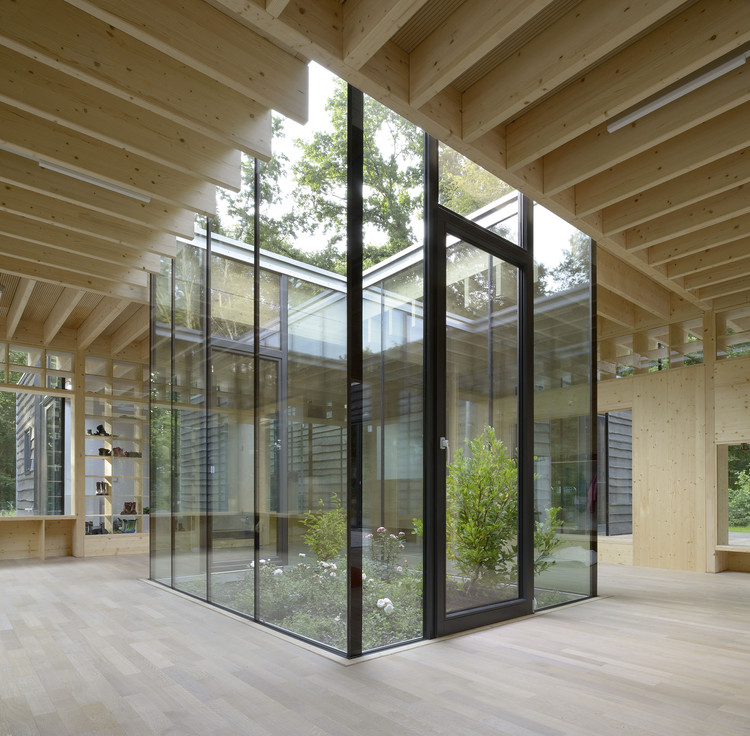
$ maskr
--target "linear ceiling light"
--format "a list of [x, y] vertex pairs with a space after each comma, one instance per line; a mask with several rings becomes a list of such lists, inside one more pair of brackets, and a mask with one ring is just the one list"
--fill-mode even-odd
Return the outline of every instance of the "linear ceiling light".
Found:
[[607, 125], [607, 133], [612, 133], [682, 97], [695, 90], [743, 65], [750, 54], [749, 50], [728, 61], [661, 95], [621, 117], [614, 120]]
[[91, 184], [148, 204], [151, 200], [150, 196], [141, 193], [94, 177], [45, 160], [38, 159], [38, 163], [41, 168], [65, 175], [78, 180]]

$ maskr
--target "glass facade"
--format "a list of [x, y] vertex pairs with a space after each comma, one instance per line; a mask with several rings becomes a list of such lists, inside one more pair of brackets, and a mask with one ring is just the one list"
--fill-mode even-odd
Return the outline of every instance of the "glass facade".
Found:
[[[272, 162], [243, 161], [243, 191], [220, 194], [220, 217], [180, 251], [153, 281], [151, 379], [151, 578], [348, 656], [436, 634], [428, 623], [437, 604], [434, 585], [435, 493], [445, 493], [445, 575], [440, 585], [449, 613], [461, 614], [467, 607], [493, 607], [529, 594], [518, 570], [534, 565], [518, 540], [529, 534], [519, 509], [537, 495], [543, 540], [545, 588], [564, 600], [591, 594], [591, 516], [581, 504], [592, 478], [590, 334], [581, 321], [590, 308], [589, 283], [539, 293], [534, 310], [558, 311], [558, 324], [575, 319], [544, 353], [545, 373], [571, 372], [564, 412], [530, 415], [529, 406], [517, 399], [525, 351], [541, 337], [530, 332], [529, 268], [451, 236], [445, 241], [445, 387], [439, 395], [426, 389], [426, 376], [437, 369], [425, 356], [425, 336], [438, 328], [427, 317], [425, 297], [429, 290], [425, 237], [434, 225], [423, 204], [430, 176], [422, 131], [318, 68], [312, 74], [319, 87], [308, 127], [276, 119]], [[472, 445], [490, 426], [502, 446], [509, 496], [496, 556], [470, 574], [471, 543], [456, 536], [467, 509], [463, 493], [430, 481], [436, 469], [448, 480], [459, 455], [472, 460]], [[444, 205], [530, 261], [532, 246], [517, 192], [443, 148], [449, 182], [440, 186]], [[532, 422], [546, 442], [540, 467], [561, 466], [532, 489], [515, 464], [538, 448], [521, 447]], [[451, 458], [425, 442], [435, 404], [446, 407]], [[586, 586], [564, 550], [586, 550]], [[581, 245], [578, 257], [588, 263], [589, 251]]]

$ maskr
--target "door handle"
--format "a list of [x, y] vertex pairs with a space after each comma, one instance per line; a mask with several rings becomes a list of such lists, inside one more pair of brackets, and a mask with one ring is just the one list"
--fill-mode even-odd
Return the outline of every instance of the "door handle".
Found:
[[446, 451], [446, 465], [450, 463], [450, 447], [448, 439], [445, 437], [441, 437], [439, 445], [440, 449]]

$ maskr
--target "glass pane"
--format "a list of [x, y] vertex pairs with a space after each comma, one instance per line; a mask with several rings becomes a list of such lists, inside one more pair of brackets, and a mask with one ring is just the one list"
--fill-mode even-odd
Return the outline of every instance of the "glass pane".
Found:
[[447, 434], [451, 455], [447, 465], [446, 500], [446, 611], [450, 613], [518, 598], [518, 510], [519, 492], [517, 462], [518, 424], [518, 269], [467, 242], [449, 242], [446, 254], [446, 404]]
[[535, 279], [534, 290], [535, 367], [535, 428], [534, 432], [535, 478], [534, 514], [535, 518], [535, 553], [534, 564], [536, 605], [541, 608], [589, 595], [591, 588], [592, 540], [595, 521], [597, 486], [592, 450], [596, 426], [591, 424], [591, 368], [592, 324], [590, 308], [590, 239], [539, 205], [534, 206], [534, 235]]
[[211, 415], [211, 461], [214, 471], [211, 475], [211, 496], [209, 526], [211, 541], [210, 600], [249, 615], [254, 615], [254, 463], [254, 383], [252, 355], [232, 353], [228, 351], [214, 351], [212, 364], [213, 372], [213, 403]]
[[171, 586], [172, 578], [171, 562], [172, 462], [172, 421], [171, 390], [172, 376], [171, 323], [172, 261], [163, 258], [161, 271], [156, 277], [154, 320], [151, 327], [152, 334], [151, 379], [150, 446], [151, 451], [150, 462], [151, 493], [150, 514], [151, 578]]
[[[365, 227], [364, 231], [363, 320], [364, 409], [362, 441], [363, 635], [364, 651], [423, 636], [422, 576], [423, 456], [422, 312], [423, 300], [423, 132], [373, 99], [364, 96], [364, 133]], [[402, 193], [396, 204], [391, 201], [393, 191]]]
[[173, 515], [174, 548], [173, 585], [183, 591], [206, 598], [206, 546], [205, 523], [206, 476], [205, 451], [206, 441], [205, 362], [204, 321], [205, 307], [203, 299], [204, 287], [205, 251], [197, 247], [183, 244], [178, 249], [175, 265], [175, 316], [173, 400], [174, 480]]

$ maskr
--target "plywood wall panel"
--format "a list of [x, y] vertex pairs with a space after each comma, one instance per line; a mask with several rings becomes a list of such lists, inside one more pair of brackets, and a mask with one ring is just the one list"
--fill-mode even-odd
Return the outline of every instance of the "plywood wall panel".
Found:
[[717, 443], [745, 442], [750, 440], [750, 357], [717, 361], [714, 374], [715, 394], [715, 439]]
[[633, 424], [633, 564], [672, 569], [705, 570], [705, 429], [704, 392], [705, 371], [701, 366], [633, 377]]

